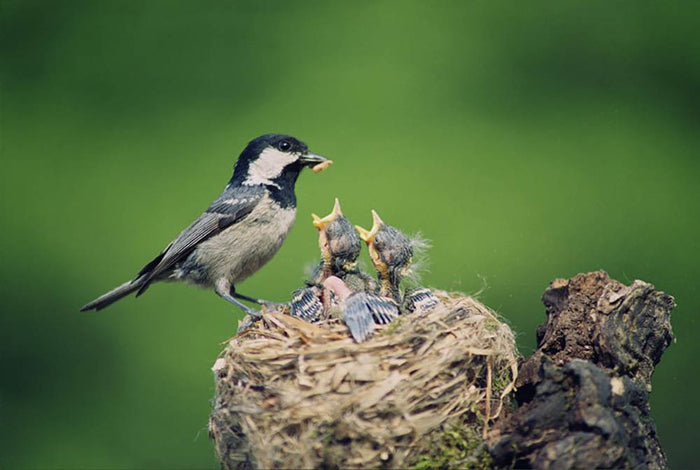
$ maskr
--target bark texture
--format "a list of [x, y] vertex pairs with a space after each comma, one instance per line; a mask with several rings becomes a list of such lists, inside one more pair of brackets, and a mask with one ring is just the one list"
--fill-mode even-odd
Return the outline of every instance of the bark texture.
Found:
[[603, 270], [579, 275], [569, 280], [556, 278], [547, 288], [542, 299], [546, 307], [547, 321], [537, 329], [537, 351], [520, 364], [515, 397], [518, 405], [515, 411], [496, 422], [486, 442], [495, 466], [523, 468], [666, 468], [666, 458], [660, 446], [648, 402], [653, 369], [673, 339], [669, 313], [675, 306], [674, 299], [644, 281], [634, 281], [630, 287], [613, 280]]

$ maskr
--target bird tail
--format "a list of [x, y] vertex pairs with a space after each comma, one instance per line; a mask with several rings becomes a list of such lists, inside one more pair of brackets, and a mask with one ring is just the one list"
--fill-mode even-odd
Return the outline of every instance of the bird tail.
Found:
[[112, 290], [106, 293], [89, 303], [83, 306], [80, 311], [86, 311], [93, 310], [98, 311], [108, 306], [124, 297], [141, 288], [144, 284], [144, 276], [140, 276], [135, 279], [128, 281]]

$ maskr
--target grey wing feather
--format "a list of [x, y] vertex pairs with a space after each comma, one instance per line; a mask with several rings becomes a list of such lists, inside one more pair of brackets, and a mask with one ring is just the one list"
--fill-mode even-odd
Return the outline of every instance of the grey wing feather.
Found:
[[373, 294], [367, 294], [367, 302], [373, 316], [374, 321], [379, 324], [387, 324], [394, 320], [400, 313], [398, 305], [391, 299]]
[[315, 322], [319, 320], [323, 311], [323, 304], [321, 301], [321, 289], [316, 286], [295, 290], [292, 294], [291, 309], [291, 315], [298, 317], [310, 322]]
[[417, 310], [422, 312], [431, 309], [441, 302], [429, 288], [419, 287], [418, 288], [407, 290], [404, 295], [403, 307], [406, 312], [413, 312]]
[[178, 262], [187, 257], [196, 247], [201, 242], [219, 233], [226, 228], [247, 216], [262, 198], [262, 193], [250, 191], [235, 197], [225, 191], [197, 220], [180, 233], [176, 239], [157, 257], [142, 269], [138, 276], [143, 276], [142, 285], [136, 295], [138, 296], [146, 290], [151, 282], [170, 269]]
[[346, 300], [343, 312], [344, 316], [344, 320], [356, 342], [361, 343], [367, 339], [374, 329], [374, 324], [372, 312], [366, 298], [367, 293], [358, 292], [350, 295]]

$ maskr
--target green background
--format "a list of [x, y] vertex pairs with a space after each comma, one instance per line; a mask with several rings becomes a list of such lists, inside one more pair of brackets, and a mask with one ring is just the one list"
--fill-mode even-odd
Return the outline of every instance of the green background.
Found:
[[420, 231], [433, 242], [425, 284], [472, 293], [486, 287], [481, 300], [502, 313], [516, 330], [521, 351], [527, 355], [534, 346], [534, 328], [545, 319], [540, 295], [551, 279], [602, 268], [624, 283], [640, 278], [675, 296], [679, 305], [672, 318], [678, 342], [667, 351], [655, 375], [650, 405], [672, 467], [695, 466], [700, 409], [694, 404], [698, 386], [698, 292], [700, 173], [700, 10], [696, 3], [612, 2], [341, 2], [3, 1], [0, 10], [2, 105], [2, 186], [0, 364], [0, 464], [7, 468], [217, 468], [206, 429], [214, 383], [210, 369], [225, 340], [233, 334], [240, 313], [210, 292], [177, 285], [157, 285], [139, 299], [128, 298], [100, 313], [78, 313], [78, 307], [132, 275], [215, 198], [228, 180], [235, 158], [249, 140], [266, 132], [291, 133], [337, 163], [322, 174], [303, 173], [298, 183], [298, 221], [281, 251], [262, 271], [241, 285], [241, 292], [281, 301], [303, 281], [304, 267], [317, 258], [316, 234], [308, 215], [329, 213], [336, 195], [353, 222], [368, 226], [372, 207], [388, 222], [410, 232]]

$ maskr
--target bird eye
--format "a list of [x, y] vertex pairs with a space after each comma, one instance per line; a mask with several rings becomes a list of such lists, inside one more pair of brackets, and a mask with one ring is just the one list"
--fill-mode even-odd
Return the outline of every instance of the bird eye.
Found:
[[291, 143], [285, 140], [282, 141], [278, 143], [278, 148], [280, 151], [287, 152], [291, 149], [292, 146]]

